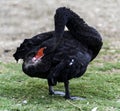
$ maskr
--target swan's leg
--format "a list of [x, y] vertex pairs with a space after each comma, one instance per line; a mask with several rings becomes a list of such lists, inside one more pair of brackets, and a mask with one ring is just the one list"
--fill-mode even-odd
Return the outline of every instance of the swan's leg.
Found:
[[54, 93], [54, 91], [53, 86], [49, 86], [49, 95], [53, 95]]
[[56, 95], [65, 96], [65, 93], [60, 91], [54, 91], [53, 86], [49, 86], [49, 95]]
[[85, 100], [85, 98], [74, 96], [70, 96], [69, 85], [69, 81], [65, 81], [67, 82], [64, 82], [65, 90], [65, 97], [64, 95], [65, 99], [76, 100]]
[[64, 82], [65, 92], [65, 97], [64, 95], [65, 99], [70, 99], [70, 95], [69, 88], [69, 81], [68, 80]]

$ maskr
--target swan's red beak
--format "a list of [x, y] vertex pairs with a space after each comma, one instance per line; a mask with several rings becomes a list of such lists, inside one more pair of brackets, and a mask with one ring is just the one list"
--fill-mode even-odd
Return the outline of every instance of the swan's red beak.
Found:
[[44, 56], [44, 53], [43, 52], [45, 48], [40, 48], [35, 56], [36, 59], [40, 58]]
[[43, 51], [45, 51], [43, 50], [47, 48], [45, 47], [42, 48], [41, 47], [33, 58], [33, 61], [35, 61], [42, 58], [44, 55]]

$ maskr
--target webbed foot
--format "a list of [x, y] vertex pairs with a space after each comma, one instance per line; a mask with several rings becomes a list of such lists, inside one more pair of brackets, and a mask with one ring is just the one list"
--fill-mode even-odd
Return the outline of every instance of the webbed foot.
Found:
[[74, 96], [68, 97], [65, 96], [65, 99], [74, 100], [85, 100], [85, 98], [79, 97]]

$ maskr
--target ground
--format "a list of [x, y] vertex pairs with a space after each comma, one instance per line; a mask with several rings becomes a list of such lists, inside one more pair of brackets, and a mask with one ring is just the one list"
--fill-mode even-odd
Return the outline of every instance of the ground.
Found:
[[[0, 3], [0, 64], [0, 96], [1, 100], [0, 101], [0, 111], [10, 111], [23, 111], [34, 111], [34, 109], [38, 111], [44, 111], [42, 110], [51, 111], [61, 111], [65, 109], [65, 111], [72, 111], [76, 110], [87, 111], [120, 111], [120, 106], [117, 104], [120, 104], [120, 75], [119, 77], [120, 71], [120, 32], [119, 34], [120, 28], [120, 1], [118, 0], [73, 0], [1, 0]], [[21, 70], [21, 64], [16, 64], [14, 59], [12, 55], [16, 50], [16, 49], [25, 38], [29, 38], [39, 33], [54, 30], [54, 18], [53, 18], [56, 8], [61, 7], [65, 6], [70, 8], [80, 15], [88, 24], [94, 27], [101, 33], [103, 40], [104, 44], [100, 53], [96, 60], [92, 62], [85, 75], [81, 78], [76, 81], [74, 80], [71, 81], [71, 87], [73, 88], [72, 93], [75, 94], [77, 93], [78, 96], [84, 96], [88, 99], [81, 102], [77, 102], [65, 101], [59, 97], [52, 97], [52, 100], [47, 94], [47, 83], [43, 80], [31, 79], [24, 75]], [[42, 91], [37, 92], [41, 87]], [[58, 89], [62, 87], [61, 84]], [[80, 88], [76, 87], [77, 84]], [[32, 95], [36, 95], [33, 98]], [[40, 108], [40, 104], [42, 107]]]

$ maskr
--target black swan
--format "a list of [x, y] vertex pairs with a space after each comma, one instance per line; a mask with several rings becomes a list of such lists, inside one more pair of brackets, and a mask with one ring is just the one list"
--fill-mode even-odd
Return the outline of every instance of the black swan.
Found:
[[[57, 84], [57, 82], [64, 82], [65, 90], [65, 96], [63, 96], [67, 99], [75, 99], [75, 97], [71, 97], [70, 95], [69, 88], [69, 80], [73, 78], [77, 78], [83, 75], [85, 72], [89, 63], [97, 56], [102, 46], [102, 39], [100, 34], [92, 27], [85, 23], [85, 21], [74, 12], [71, 10], [65, 7], [61, 7], [56, 10], [56, 13], [54, 17], [55, 23], [55, 31], [46, 32], [41, 34], [39, 34], [29, 39], [25, 39], [21, 45], [17, 49], [14, 55], [13, 55], [17, 62], [19, 59], [23, 59], [23, 64], [22, 66], [23, 72], [31, 77], [36, 77], [46, 79], [48, 80], [49, 92], [49, 94], [56, 94], [52, 87], [53, 86]], [[65, 25], [68, 29], [68, 31], [64, 31]]]

